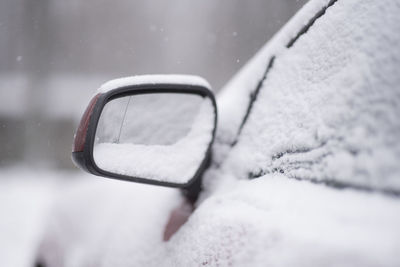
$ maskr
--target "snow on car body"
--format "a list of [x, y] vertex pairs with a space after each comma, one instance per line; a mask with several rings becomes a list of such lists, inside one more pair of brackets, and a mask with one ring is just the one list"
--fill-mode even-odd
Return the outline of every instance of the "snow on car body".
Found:
[[62, 197], [56, 207], [41, 254], [49, 266], [196, 266], [200, 265], [213, 266], [398, 266], [400, 262], [397, 254], [400, 250], [400, 179], [400, 145], [398, 141], [400, 123], [397, 116], [400, 112], [400, 55], [397, 50], [400, 42], [400, 6], [397, 0], [374, 1], [370, 0], [315, 0], [308, 3], [239, 73], [224, 89], [218, 97], [220, 117], [212, 165], [204, 176], [204, 190], [194, 212], [189, 219], [168, 242], [162, 242], [162, 233], [170, 211], [180, 203], [179, 192], [169, 189], [92, 178], [81, 182]]

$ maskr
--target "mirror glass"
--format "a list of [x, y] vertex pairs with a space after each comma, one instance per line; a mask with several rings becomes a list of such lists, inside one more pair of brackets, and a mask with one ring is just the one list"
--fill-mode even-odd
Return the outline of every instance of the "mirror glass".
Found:
[[104, 107], [97, 126], [93, 151], [94, 161], [99, 168], [112, 173], [134, 177], [173, 183], [184, 184], [192, 179], [204, 158], [213, 134], [215, 114], [214, 107], [210, 99], [196, 94], [162, 93], [145, 94], [126, 96], [114, 99], [108, 102]]

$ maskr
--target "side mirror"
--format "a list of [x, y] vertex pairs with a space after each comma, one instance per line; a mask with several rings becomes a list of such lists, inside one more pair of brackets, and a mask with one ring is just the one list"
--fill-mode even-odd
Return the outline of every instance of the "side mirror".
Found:
[[213, 142], [217, 123], [217, 109], [214, 95], [210, 90], [207, 82], [199, 77], [189, 76], [163, 75], [148, 75], [119, 79], [111, 81], [102, 86], [89, 104], [83, 116], [75, 137], [72, 157], [75, 164], [87, 172], [100, 176], [143, 183], [183, 188], [188, 188], [199, 180], [206, 167], [210, 157], [211, 146]]

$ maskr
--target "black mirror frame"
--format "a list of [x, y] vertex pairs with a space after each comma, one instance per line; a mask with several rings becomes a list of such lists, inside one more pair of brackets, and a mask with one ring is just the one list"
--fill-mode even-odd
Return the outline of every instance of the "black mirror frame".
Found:
[[[215, 136], [217, 124], [217, 106], [214, 94], [211, 90], [205, 87], [197, 85], [179, 84], [170, 84], [163, 83], [159, 84], [146, 84], [126, 86], [117, 88], [104, 93], [100, 93], [93, 98], [94, 105], [90, 111], [87, 127], [84, 138], [83, 151], [72, 151], [72, 159], [75, 164], [82, 169], [92, 174], [103, 177], [127, 181], [177, 188], [189, 189], [200, 182], [202, 175], [207, 168], [209, 164], [211, 156], [211, 149]], [[196, 94], [201, 96], [210, 98], [213, 105], [215, 114], [214, 121], [214, 128], [212, 133], [212, 137], [209, 144], [204, 158], [196, 172], [193, 178], [184, 184], [157, 181], [146, 178], [127, 176], [109, 172], [98, 167], [95, 162], [93, 156], [93, 148], [95, 139], [95, 135], [100, 116], [105, 105], [110, 101], [119, 97], [136, 95], [141, 94], [153, 94], [155, 93], [169, 93], [192, 94]], [[74, 138], [77, 138], [78, 132]], [[91, 108], [89, 103], [88, 109]]]

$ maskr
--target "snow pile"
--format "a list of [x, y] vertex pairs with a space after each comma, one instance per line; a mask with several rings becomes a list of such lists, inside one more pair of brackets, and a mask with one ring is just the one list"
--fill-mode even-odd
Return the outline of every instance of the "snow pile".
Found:
[[[204, 201], [186, 223], [166, 245], [165, 256], [161, 258], [158, 266], [327, 266], [399, 266], [400, 262], [398, 255], [400, 248], [400, 203], [397, 199], [348, 190], [341, 191], [305, 182], [287, 179], [281, 175], [268, 175], [258, 179], [241, 181], [219, 194], [213, 196]], [[132, 267], [135, 264], [134, 257], [125, 256], [121, 261], [131, 258]], [[132, 249], [131, 254], [136, 250]]]
[[[258, 176], [267, 173], [283, 173], [288, 177], [348, 185], [388, 191], [400, 191], [400, 144], [398, 140], [400, 133], [400, 122], [398, 118], [400, 111], [400, 55], [396, 50], [400, 41], [400, 7], [396, 1], [390, 0], [378, 1], [338, 0], [291, 48], [287, 49], [282, 44], [282, 49], [277, 53], [273, 66], [269, 72], [236, 145], [230, 152], [224, 166], [227, 172], [232, 172], [238, 177]], [[266, 53], [260, 56], [268, 58], [270, 54]], [[236, 92], [227, 90], [225, 94]]]
[[109, 179], [104, 179], [82, 173], [82, 179], [76, 179], [73, 186], [66, 187], [56, 203], [40, 251], [40, 258], [49, 266], [148, 266], [148, 261], [157, 257], [158, 250], [163, 246], [162, 239], [164, 228], [167, 222], [170, 210], [180, 203], [180, 192], [175, 189]]
[[134, 85], [157, 84], [180, 84], [187, 85], [200, 86], [205, 87], [211, 90], [211, 87], [208, 82], [204, 79], [198, 76], [190, 75], [182, 75], [171, 74], [167, 75], [142, 75], [120, 78], [109, 81], [105, 83], [98, 89], [98, 93], [105, 93], [111, 90], [118, 88], [130, 86]]
[[[164, 144], [160, 145], [149, 143], [143, 139], [144, 144], [134, 142], [130, 143], [99, 143], [95, 144], [93, 155], [96, 163], [100, 168], [110, 172], [136, 177], [176, 183], [187, 183], [194, 175], [201, 163], [212, 139], [214, 125], [215, 111], [210, 99], [206, 98], [202, 102], [197, 114], [189, 125], [190, 129], [187, 135], [172, 144]], [[168, 122], [161, 121], [158, 125], [168, 124], [173, 126], [175, 125]], [[137, 119], [141, 120], [143, 119], [134, 115], [133, 120]], [[142, 127], [135, 127], [140, 132]], [[150, 120], [142, 120], [146, 123]], [[168, 136], [168, 130], [164, 131]], [[148, 126], [143, 125], [143, 129]], [[166, 141], [171, 141], [168, 137]], [[163, 120], [163, 117], [158, 118]]]

